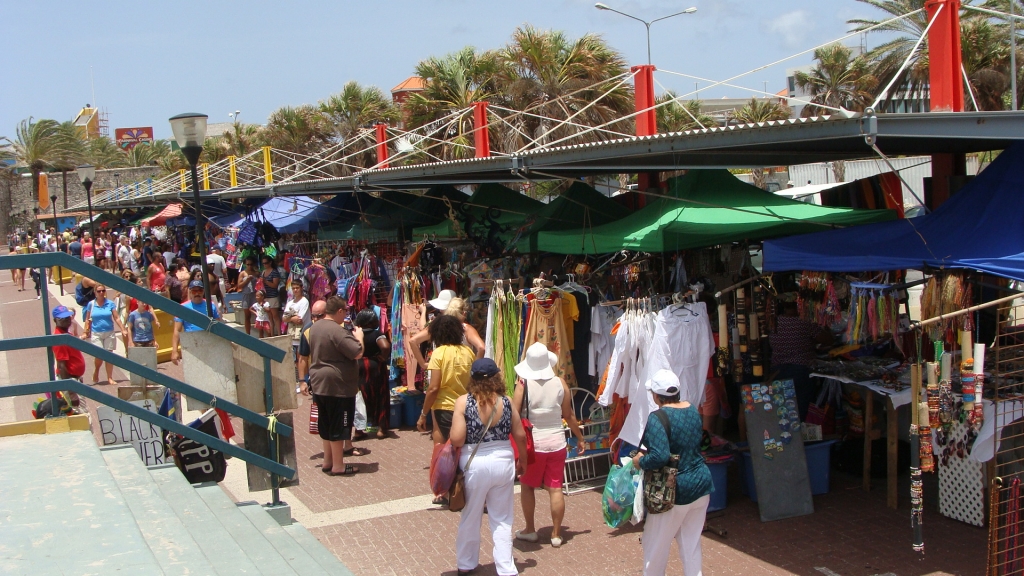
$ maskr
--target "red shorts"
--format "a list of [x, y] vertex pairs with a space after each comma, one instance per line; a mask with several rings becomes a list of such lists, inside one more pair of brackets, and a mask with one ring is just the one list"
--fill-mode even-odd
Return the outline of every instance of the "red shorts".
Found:
[[520, 477], [521, 484], [533, 488], [538, 488], [542, 486], [548, 488], [561, 488], [564, 480], [564, 468], [568, 450], [564, 448], [556, 452], [535, 452], [535, 463], [527, 466], [526, 474]]
[[710, 378], [706, 380], [704, 391], [704, 401], [698, 409], [699, 414], [703, 416], [716, 416], [720, 414], [721, 410], [721, 398], [723, 383], [720, 378]]
[[266, 332], [271, 332], [271, 325], [269, 321], [255, 321], [255, 329]]

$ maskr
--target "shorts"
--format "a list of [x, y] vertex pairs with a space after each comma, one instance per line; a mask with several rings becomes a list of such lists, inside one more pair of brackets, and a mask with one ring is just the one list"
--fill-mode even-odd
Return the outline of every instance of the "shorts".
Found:
[[351, 440], [355, 411], [355, 397], [339, 397], [314, 395], [312, 399], [316, 402], [318, 409], [318, 426], [321, 439], [329, 441]]
[[82, 258], [84, 261], [89, 264], [95, 264], [95, 260], [94, 256], [90, 256]]
[[260, 331], [271, 332], [271, 325], [269, 321], [255, 321], [255, 328]]
[[535, 452], [535, 462], [527, 466], [526, 473], [520, 477], [520, 483], [531, 488], [561, 488], [564, 480], [565, 463], [568, 449], [564, 448], [556, 452]]
[[136, 347], [155, 347], [155, 340], [149, 340], [147, 341], [133, 341], [133, 345]]
[[453, 416], [453, 411], [449, 410], [440, 410], [434, 409], [432, 412], [433, 419], [441, 433], [444, 440], [449, 439]]
[[265, 302], [269, 304], [269, 307], [271, 310], [280, 308], [280, 301], [279, 297], [275, 296], [276, 297], [265, 297]]
[[116, 346], [116, 340], [115, 332], [111, 331], [107, 332], [99, 332], [93, 331], [90, 338], [90, 342], [108, 351], [114, 351]]

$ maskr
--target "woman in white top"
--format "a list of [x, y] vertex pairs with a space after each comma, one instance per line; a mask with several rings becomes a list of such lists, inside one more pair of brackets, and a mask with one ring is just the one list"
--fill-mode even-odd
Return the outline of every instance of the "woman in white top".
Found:
[[526, 527], [515, 534], [517, 539], [535, 543], [539, 539], [533, 522], [536, 503], [535, 492], [536, 488], [543, 488], [549, 493], [552, 521], [551, 545], [556, 548], [562, 545], [561, 526], [564, 515], [565, 503], [562, 487], [564, 480], [564, 467], [567, 454], [567, 444], [562, 423], [564, 419], [577, 440], [577, 450], [582, 453], [584, 446], [584, 438], [572, 408], [572, 394], [567, 385], [554, 374], [553, 366], [557, 363], [557, 355], [549, 351], [544, 343], [533, 343], [527, 350], [525, 360], [516, 366], [515, 370], [521, 379], [517, 384], [514, 393], [513, 404], [524, 418], [528, 418], [533, 426], [535, 461], [530, 463], [525, 474], [520, 477], [521, 489], [521, 499]]

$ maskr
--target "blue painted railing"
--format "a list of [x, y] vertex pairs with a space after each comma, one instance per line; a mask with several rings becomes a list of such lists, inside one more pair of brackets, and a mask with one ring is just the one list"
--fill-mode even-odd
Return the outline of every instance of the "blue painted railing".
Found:
[[[68, 334], [52, 334], [50, 324], [49, 293], [44, 287], [41, 300], [43, 311], [45, 336], [6, 339], [0, 341], [0, 352], [47, 347], [51, 381], [0, 387], [0, 397], [40, 394], [45, 392], [70, 391], [104, 404], [151, 424], [170, 431], [264, 469], [271, 473], [274, 505], [279, 502], [279, 476], [294, 479], [297, 471], [278, 462], [234, 445], [168, 418], [144, 409], [76, 381], [55, 379], [52, 346], [66, 345], [173, 390], [220, 409], [244, 420], [268, 429], [270, 454], [277, 458], [276, 435], [292, 436], [293, 428], [276, 422], [271, 432], [271, 419], [252, 411]], [[263, 358], [266, 413], [273, 413], [271, 361], [281, 362], [286, 356], [285, 351], [212, 319], [207, 316], [67, 254], [61, 252], [0, 256], [0, 270], [39, 268], [40, 278], [46, 278], [44, 269], [56, 266], [66, 268], [206, 330], [211, 333], [255, 352]]]

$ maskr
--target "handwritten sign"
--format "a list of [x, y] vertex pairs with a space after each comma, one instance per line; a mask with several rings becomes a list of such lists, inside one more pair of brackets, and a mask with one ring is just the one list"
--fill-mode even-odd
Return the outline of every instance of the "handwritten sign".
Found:
[[[97, 411], [101, 434], [104, 446], [119, 444], [132, 444], [146, 466], [150, 466], [164, 463], [164, 449], [162, 437], [162, 429], [139, 419], [104, 405], [99, 405]], [[152, 400], [139, 400], [129, 402], [155, 414], [158, 410], [158, 404]]]

